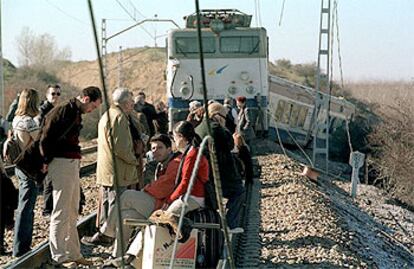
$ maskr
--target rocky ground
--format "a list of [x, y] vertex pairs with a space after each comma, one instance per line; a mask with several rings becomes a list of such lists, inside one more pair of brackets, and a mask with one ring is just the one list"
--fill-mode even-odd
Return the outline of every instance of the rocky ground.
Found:
[[301, 175], [302, 167], [299, 163], [281, 154], [268, 154], [257, 157], [262, 167], [259, 192], [260, 220], [259, 239], [261, 244], [259, 263], [254, 267], [265, 268], [396, 268], [414, 268], [413, 244], [414, 240], [413, 227], [414, 213], [391, 203], [392, 199], [373, 186], [360, 185], [357, 199], [353, 200], [348, 196], [350, 183], [323, 176], [314, 182]]
[[[32, 246], [36, 246], [41, 243], [47, 240], [49, 227], [49, 218], [42, 217], [43, 201], [43, 197], [40, 193], [37, 198], [35, 209], [35, 216], [33, 232], [33, 239]], [[85, 195], [86, 199], [85, 206], [82, 213], [82, 217], [88, 215], [93, 212], [96, 208], [97, 204], [97, 200], [96, 198], [98, 190], [95, 183], [95, 174], [90, 176], [84, 177], [81, 180], [81, 185]], [[13, 230], [8, 230], [5, 237], [7, 247], [8, 255], [0, 255], [0, 268], [14, 259], [11, 256], [13, 237]], [[82, 161], [82, 165], [88, 164], [92, 162], [96, 159], [96, 154], [89, 154], [84, 157]], [[18, 186], [17, 179], [14, 176], [13, 179], [15, 186]]]

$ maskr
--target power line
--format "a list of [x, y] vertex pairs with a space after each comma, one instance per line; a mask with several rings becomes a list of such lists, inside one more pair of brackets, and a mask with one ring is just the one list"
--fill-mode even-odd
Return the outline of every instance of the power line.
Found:
[[146, 16], [139, 11], [131, 1], [132, 0], [128, 0], [128, 1], [134, 9], [134, 12], [136, 12], [140, 15], [145, 19], [146, 19]]
[[[137, 20], [126, 8], [119, 0], [116, 0], [116, 1], [119, 5], [129, 16], [131, 18], [135, 21], [137, 22]], [[151, 38], [155, 38], [153, 36], [145, 27], [141, 26], [139, 27], [146, 32]], [[146, 17], [142, 15], [144, 18]], [[134, 8], [135, 10], [135, 7]]]
[[63, 14], [78, 22], [82, 24], [90, 26], [89, 25], [85, 22], [74, 16], [73, 16], [62, 9], [58, 6], [52, 3], [48, 0], [45, 0], [47, 3], [59, 11]]
[[256, 26], [259, 26], [258, 13], [258, 3], [257, 1], [259, 0], [255, 0], [254, 2], [255, 8], [255, 16]]
[[260, 26], [264, 25], [262, 23], [261, 11], [260, 0], [257, 0], [258, 12], [259, 18], [258, 16], [259, 22], [259, 26]]
[[337, 50], [338, 56], [340, 73], [341, 85], [342, 89], [344, 89], [343, 69], [342, 64], [342, 59], [340, 47], [340, 42], [339, 25], [338, 12], [337, 7], [338, 3], [337, 0], [335, 0], [334, 3], [334, 11], [336, 23], [336, 30], [337, 44], [338, 48], [337, 46], [338, 52]]
[[136, 19], [126, 8], [119, 0], [116, 0], [116, 1], [123, 10], [135, 21], [136, 21]]
[[280, 14], [279, 23], [279, 27], [281, 26], [282, 22], [282, 20], [284, 12], [285, 4], [285, 0], [283, 0]]

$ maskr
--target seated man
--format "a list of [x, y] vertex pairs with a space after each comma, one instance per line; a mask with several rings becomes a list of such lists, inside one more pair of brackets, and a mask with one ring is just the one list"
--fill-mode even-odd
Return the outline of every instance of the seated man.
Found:
[[[146, 185], [143, 191], [127, 190], [120, 197], [120, 206], [122, 219], [127, 218], [131, 218], [148, 219], [152, 212], [161, 208], [164, 204], [166, 199], [171, 195], [174, 190], [176, 177], [180, 161], [180, 157], [172, 152], [171, 141], [167, 135], [161, 134], [153, 136], [150, 141], [154, 159], [158, 162], [155, 175], [155, 181], [150, 184]], [[103, 224], [97, 233], [90, 237], [83, 237], [81, 241], [87, 245], [108, 245], [112, 244], [113, 240], [116, 236], [117, 224], [118, 224], [117, 213], [117, 208], [114, 209]], [[123, 225], [123, 245], [125, 249], [131, 233], [130, 226]], [[113, 256], [121, 256], [120, 241], [117, 240], [114, 250]]]
[[[191, 123], [186, 121], [181, 121], [176, 124], [173, 129], [174, 140], [176, 148], [183, 153], [181, 158], [181, 162], [177, 174], [176, 187], [173, 192], [166, 200], [163, 208], [166, 208], [166, 215], [178, 217], [183, 213], [184, 214], [204, 206], [205, 202], [205, 194], [204, 185], [209, 179], [208, 175], [209, 171], [208, 161], [206, 157], [202, 156], [198, 165], [198, 169], [193, 186], [187, 201], [187, 206], [183, 209], [184, 203], [182, 197], [188, 190], [192, 173], [195, 167], [197, 157], [199, 149], [199, 140]], [[128, 265], [143, 251], [144, 242], [143, 241], [144, 236], [142, 232], [139, 232], [135, 238], [127, 252], [127, 254], [124, 258], [124, 262]], [[107, 263], [110, 267], [121, 267], [122, 257], [119, 258], [112, 260]]]
[[[179, 168], [170, 173], [174, 175], [172, 183], [174, 191], [171, 191], [168, 197], [164, 195], [158, 201], [164, 203], [163, 208], [172, 215], [179, 217], [183, 209], [185, 214], [186, 213], [204, 206], [204, 185], [208, 180], [208, 162], [205, 156], [202, 155], [198, 168], [193, 187], [185, 208], [182, 196], [187, 192], [198, 153], [198, 139], [190, 122], [182, 121], [177, 124], [174, 128], [174, 139], [176, 147], [183, 153], [180, 161]], [[122, 218], [128, 217], [147, 220], [152, 212], [159, 208], [162, 204], [154, 204], [155, 196], [154, 198], [144, 192], [149, 190], [146, 186], [143, 192], [126, 191], [120, 198], [122, 213]], [[115, 230], [114, 223], [112, 228], [109, 223], [105, 223], [102, 227], [100, 233], [99, 232], [90, 238], [85, 238], [86, 244], [104, 244], [108, 242], [110, 238], [114, 236]], [[140, 232], [136, 238], [128, 251], [129, 256], [126, 257], [126, 263], [130, 263], [139, 253], [142, 249], [142, 233]], [[122, 258], [111, 261], [111, 265], [118, 266]], [[119, 247], [115, 247], [114, 256], [120, 256]], [[153, 187], [160, 180], [159, 179], [149, 185]], [[171, 176], [167, 166], [166, 174]], [[159, 159], [154, 150], [154, 158]], [[124, 237], [124, 242], [129, 239]], [[155, 145], [151, 143], [153, 149]], [[124, 234], [129, 235], [126, 231]], [[165, 135], [159, 135], [163, 136], [169, 137]]]

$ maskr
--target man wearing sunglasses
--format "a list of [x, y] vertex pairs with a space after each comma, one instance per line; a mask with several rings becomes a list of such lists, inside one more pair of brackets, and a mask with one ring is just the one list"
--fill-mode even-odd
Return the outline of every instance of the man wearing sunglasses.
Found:
[[[60, 102], [61, 89], [60, 85], [56, 84], [57, 85], [48, 85], [46, 92], [46, 100], [42, 103], [40, 107], [39, 120], [39, 126], [44, 126], [45, 116]], [[47, 177], [44, 181], [44, 191], [43, 189], [44, 201], [43, 216], [50, 216], [53, 208], [53, 198], [52, 193], [53, 189], [51, 181]]]
[[53, 109], [53, 107], [57, 105], [60, 101], [61, 89], [60, 85], [56, 84], [57, 85], [48, 85], [46, 92], [46, 100], [41, 104], [40, 108], [39, 119], [39, 123], [41, 127], [42, 125], [46, 115], [49, 111]]

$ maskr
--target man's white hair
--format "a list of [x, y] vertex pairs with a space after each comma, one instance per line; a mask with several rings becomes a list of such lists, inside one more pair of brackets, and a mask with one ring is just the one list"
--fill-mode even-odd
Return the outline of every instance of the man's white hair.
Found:
[[131, 97], [132, 93], [126, 88], [116, 88], [112, 94], [112, 99], [115, 104], [120, 104], [124, 103], [127, 99]]

